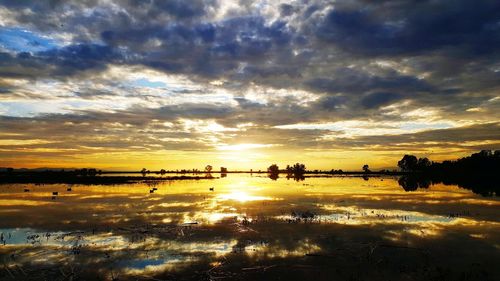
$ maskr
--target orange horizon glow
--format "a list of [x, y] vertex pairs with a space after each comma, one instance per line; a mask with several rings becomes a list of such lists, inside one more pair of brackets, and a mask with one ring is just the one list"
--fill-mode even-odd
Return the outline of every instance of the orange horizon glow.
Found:
[[106, 171], [138, 171], [144, 168], [154, 171], [158, 171], [162, 169], [169, 170], [196, 169], [203, 170], [206, 165], [213, 165], [213, 171], [219, 171], [219, 167], [226, 167], [230, 171], [240, 171], [259, 170], [264, 171], [272, 164], [276, 164], [281, 168], [293, 163], [305, 163], [307, 170], [326, 170], [337, 169], [357, 171], [365, 164], [369, 165], [372, 170], [383, 169], [396, 169], [398, 161], [406, 154], [412, 154], [418, 157], [427, 157], [432, 161], [440, 162], [446, 160], [454, 160], [478, 151], [474, 150], [450, 152], [422, 151], [415, 153], [400, 151], [336, 151], [322, 150], [317, 151], [309, 150], [293, 150], [266, 148], [259, 148], [255, 145], [235, 145], [229, 150], [222, 150], [206, 151], [197, 153], [177, 151], [168, 151], [164, 152], [166, 156], [162, 156], [162, 152], [148, 153], [125, 152], [121, 153], [99, 153], [89, 156], [84, 156], [77, 158], [56, 158], [50, 157], [46, 158], [18, 158], [1, 162], [1, 166], [5, 167], [22, 168], [59, 168], [63, 169], [80, 168], [94, 168]]

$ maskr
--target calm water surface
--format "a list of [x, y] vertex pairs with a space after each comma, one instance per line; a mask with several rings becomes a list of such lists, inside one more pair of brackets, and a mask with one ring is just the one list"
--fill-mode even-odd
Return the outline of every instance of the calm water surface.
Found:
[[71, 280], [146, 280], [150, 279], [231, 280], [307, 280], [313, 277], [320, 280], [499, 280], [500, 242], [500, 202], [498, 197], [485, 197], [455, 186], [436, 185], [406, 193], [395, 178], [311, 178], [298, 182], [281, 178], [275, 181], [245, 174], [229, 174], [226, 178], [207, 180], [190, 180], [108, 186], [61, 185], [0, 185], [0, 258], [4, 265], [0, 278], [7, 280], [22, 278]]

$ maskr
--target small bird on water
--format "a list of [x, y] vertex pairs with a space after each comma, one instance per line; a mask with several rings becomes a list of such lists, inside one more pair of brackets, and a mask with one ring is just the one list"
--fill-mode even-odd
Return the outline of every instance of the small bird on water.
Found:
[[210, 191], [214, 191], [214, 187], [210, 187], [209, 189]]

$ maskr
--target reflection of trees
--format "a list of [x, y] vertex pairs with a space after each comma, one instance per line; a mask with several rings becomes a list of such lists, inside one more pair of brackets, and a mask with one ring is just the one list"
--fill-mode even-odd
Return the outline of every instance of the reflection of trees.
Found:
[[418, 185], [417, 181], [407, 176], [402, 176], [398, 181], [399, 185], [406, 191], [415, 191], [418, 189]]
[[500, 170], [500, 151], [482, 150], [481, 152], [472, 154], [471, 156], [461, 158], [453, 161], [433, 162], [426, 158], [418, 158], [412, 155], [406, 155], [398, 162], [398, 166], [404, 171], [410, 173], [405, 176], [401, 177], [399, 181], [400, 185], [407, 191], [412, 191], [421, 188], [427, 188], [431, 183], [440, 183], [457, 185], [463, 188], [471, 190], [476, 193], [486, 196], [499, 196], [500, 190], [498, 171]]
[[423, 188], [426, 189], [430, 187], [431, 181], [430, 179], [413, 175], [405, 175], [407, 176], [402, 176], [398, 181], [399, 185], [406, 191], [415, 191], [419, 188]]
[[500, 178], [496, 175], [489, 175], [487, 176], [477, 176], [479, 177], [471, 176], [465, 176], [458, 178], [453, 178], [449, 177], [440, 179], [435, 181], [435, 184], [441, 182], [447, 185], [457, 185], [460, 187], [470, 190], [475, 193], [484, 196], [500, 196], [500, 184], [499, 186]]
[[279, 173], [268, 173], [268, 177], [273, 180], [277, 180], [279, 177]]
[[498, 184], [497, 186], [498, 178], [492, 177], [460, 177], [456, 176], [454, 177], [448, 177], [444, 175], [438, 177], [426, 175], [407, 175], [401, 177], [398, 181], [399, 185], [406, 191], [414, 191], [420, 188], [428, 188], [432, 184], [442, 183], [446, 185], [457, 185], [462, 188], [470, 190], [475, 193], [484, 196], [497, 196], [500, 194]]
[[288, 174], [286, 178], [288, 179], [292, 179], [296, 181], [303, 181], [305, 180], [305, 176], [302, 174]]

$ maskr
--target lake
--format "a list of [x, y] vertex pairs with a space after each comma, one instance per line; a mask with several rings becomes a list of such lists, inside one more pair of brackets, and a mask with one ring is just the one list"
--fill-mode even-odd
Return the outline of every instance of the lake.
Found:
[[262, 175], [230, 174], [225, 178], [140, 183], [119, 185], [13, 184], [0, 185], [0, 238], [1, 280], [23, 279], [38, 280], [346, 280], [500, 280], [500, 202], [498, 196], [484, 196], [454, 185], [438, 184], [408, 192], [399, 185], [398, 178], [386, 177], [313, 177], [300, 181], [283, 178], [272, 180]]

